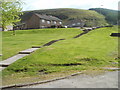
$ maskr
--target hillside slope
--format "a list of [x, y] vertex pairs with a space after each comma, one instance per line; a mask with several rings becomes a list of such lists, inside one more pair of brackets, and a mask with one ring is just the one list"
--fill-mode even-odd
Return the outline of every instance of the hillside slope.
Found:
[[113, 10], [101, 8], [92, 8], [88, 10], [93, 10], [98, 12], [99, 13], [104, 15], [106, 20], [107, 20], [108, 23], [116, 25], [114, 24], [117, 24], [118, 16], [118, 11], [117, 10]]
[[[101, 28], [93, 30], [86, 34], [80, 37], [75, 39], [69, 38], [65, 40], [57, 42], [47, 47], [47, 46], [40, 49], [36, 51], [30, 55], [20, 59], [12, 64], [2, 71], [3, 78], [1, 79], [3, 80], [2, 85], [11, 85], [19, 83], [27, 83], [40, 81], [44, 79], [53, 79], [54, 76], [61, 77], [60, 73], [67, 74], [70, 72], [74, 73], [75, 72], [83, 72], [87, 71], [86, 75], [87, 74], [92, 73], [91, 75], [92, 75], [96, 74], [91, 71], [95, 71], [99, 72], [99, 70], [103, 70], [103, 67], [118, 67], [118, 63], [119, 59], [114, 59], [119, 56], [118, 55], [118, 38], [116, 37], [111, 37], [110, 34], [113, 33], [117, 33], [118, 31], [117, 26], [113, 26], [115, 27], [109, 27]], [[35, 33], [30, 35], [38, 39], [41, 39], [38, 42], [46, 40], [46, 38], [50, 36], [47, 36], [50, 31], [52, 36], [56, 36], [60, 38], [61, 38], [61, 34], [66, 37], [66, 35], [73, 35], [72, 32], [75, 34], [74, 32], [78, 34], [77, 32], [81, 30], [78, 29], [74, 30], [71, 28], [66, 30], [60, 31], [63, 29], [53, 29], [49, 30], [45, 29], [41, 30], [33, 30], [31, 31]], [[23, 32], [16, 36], [22, 37], [23, 39], [27, 39], [26, 38], [21, 36], [29, 36], [31, 29], [30, 31], [26, 30], [27, 31], [20, 31]], [[27, 37], [30, 41], [34, 43], [34, 40], [28, 37]], [[35, 36], [36, 34], [40, 37], [39, 38]], [[57, 37], [53, 37], [53, 40], [57, 39], [55, 38]], [[19, 40], [16, 41], [21, 43]], [[28, 33], [28, 35], [24, 34]]]
[[50, 9], [40, 10], [28, 11], [24, 12], [23, 16], [22, 17], [22, 21], [26, 20], [31, 14], [32, 13], [36, 13], [43, 14], [52, 15], [57, 17], [61, 19], [62, 21], [63, 19], [63, 24], [66, 25], [68, 25], [68, 23], [74, 20], [79, 20], [77, 19], [85, 21], [85, 26], [96, 26], [105, 25], [107, 24], [105, 20], [105, 17], [102, 15], [101, 15], [95, 11], [87, 10], [78, 9], [74, 9], [68, 8], [70, 9], [66, 8], [61, 8], [63, 9]]

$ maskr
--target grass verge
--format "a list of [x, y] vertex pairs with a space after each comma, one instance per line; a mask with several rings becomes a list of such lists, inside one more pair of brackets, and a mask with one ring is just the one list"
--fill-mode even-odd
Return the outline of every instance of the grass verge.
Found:
[[80, 33], [83, 32], [79, 30], [81, 29], [69, 28], [60, 28], [56, 29], [52, 28], [54, 29], [39, 29], [23, 30], [18, 30], [17, 29], [16, 34], [15, 36], [11, 34], [13, 33], [12, 31], [2, 32], [3, 33], [2, 37], [3, 35], [2, 39], [3, 43], [2, 41], [2, 47], [3, 45], [2, 49], [3, 57], [2, 55], [3, 60], [4, 60], [16, 54], [20, 51], [30, 48], [35, 45], [36, 46], [40, 46], [52, 40], [64, 38], [68, 39], [75, 36], [75, 35]]
[[[117, 29], [117, 27], [109, 27], [105, 28], [102, 28], [91, 31], [87, 34], [75, 39], [71, 39], [57, 42], [50, 46], [42, 48], [38, 50], [30, 55], [23, 58], [17, 61], [4, 70], [3, 71], [3, 85], [5, 85], [9, 83], [18, 83], [26, 81], [26, 82], [33, 79], [32, 77], [40, 77], [43, 75], [48, 76], [48, 78], [51, 78], [51, 74], [68, 72], [75, 72], [89, 70], [89, 71], [92, 70], [96, 71], [97, 70], [102, 70], [102, 67], [117, 67], [118, 65], [118, 59], [114, 59], [117, 57], [118, 57], [118, 38], [116, 37], [111, 37], [110, 34], [114, 32], [118, 32]], [[7, 79], [11, 77], [13, 77], [10, 79], [15, 80], [13, 81]], [[42, 80], [42, 78], [37, 78], [37, 80]], [[20, 78], [20, 80], [17, 79]]]

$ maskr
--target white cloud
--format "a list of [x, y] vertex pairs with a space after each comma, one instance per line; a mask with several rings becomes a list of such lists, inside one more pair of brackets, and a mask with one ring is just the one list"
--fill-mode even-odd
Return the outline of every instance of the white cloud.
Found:
[[102, 6], [100, 5], [104, 5], [101, 7], [111, 9], [116, 9], [117, 11], [118, 7], [118, 1], [120, 0], [88, 0], [90, 1], [86, 0], [24, 0], [22, 1], [26, 3], [27, 4], [23, 5], [23, 10], [29, 10], [44, 9], [59, 8], [77, 8], [82, 9], [97, 8]]

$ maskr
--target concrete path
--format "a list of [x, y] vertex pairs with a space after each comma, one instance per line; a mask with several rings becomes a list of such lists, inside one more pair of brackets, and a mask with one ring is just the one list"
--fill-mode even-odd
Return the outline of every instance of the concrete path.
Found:
[[23, 88], [118, 88], [118, 71], [113, 71], [115, 72], [107, 72], [103, 74], [95, 76], [89, 76], [84, 74], [71, 77], [70, 77], [66, 79], [56, 81], [43, 84], [36, 85], [32, 86], [22, 87]]
[[37, 50], [38, 49], [40, 48], [30, 48], [19, 52], [19, 54], [29, 54]]
[[5, 70], [3, 69], [7, 68], [7, 66], [8, 66], [14, 62], [28, 55], [41, 48], [47, 46], [49, 46], [56, 42], [62, 40], [66, 40], [64, 39], [59, 39], [57, 40], [53, 40], [47, 43], [42, 46], [32, 46], [34, 47], [18, 52], [20, 53], [16, 55], [5, 60], [0, 62], [0, 71]]
[[41, 48], [47, 46], [49, 46], [56, 42], [62, 40], [66, 40], [64, 39], [60, 39], [56, 40], [53, 40], [47, 43], [42, 46], [31, 46], [33, 47], [19, 52], [20, 53], [12, 57], [0, 62], [0, 71], [1, 71], [6, 68], [8, 67], [6, 66], [8, 66], [14, 62], [28, 55]]
[[0, 62], [0, 65], [3, 64], [9, 65], [10, 64], [23, 57], [28, 55], [30, 54], [18, 54], [5, 60]]
[[24, 57], [30, 54], [18, 54], [5, 60], [0, 62], [0, 67], [1, 65], [0, 70], [0, 71], [4, 69], [11, 64], [19, 59]]
[[14, 62], [28, 55], [41, 48], [47, 46], [49, 46], [56, 42], [62, 40], [66, 40], [64, 39], [59, 39], [57, 40], [53, 40], [47, 43], [42, 46], [32, 46], [34, 47], [18, 52], [20, 53], [16, 55], [5, 60], [0, 62], [0, 71], [5, 70], [3, 69], [7, 68], [7, 66], [8, 66]]
[[4, 70], [6, 68], [8, 68], [6, 67], [18, 60], [30, 54], [40, 48], [30, 48], [25, 50], [18, 52], [20, 53], [16, 55], [5, 60], [0, 62], [0, 71]]

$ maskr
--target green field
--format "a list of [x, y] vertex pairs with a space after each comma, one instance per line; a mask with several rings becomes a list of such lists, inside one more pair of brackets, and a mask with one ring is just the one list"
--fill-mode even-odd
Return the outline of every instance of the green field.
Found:
[[3, 41], [2, 44], [3, 48], [2, 46], [3, 58], [2, 56], [3, 60], [4, 60], [18, 53], [19, 51], [24, 50], [30, 48], [35, 45], [40, 46], [52, 40], [64, 38], [68, 39], [73, 37], [78, 34], [82, 32], [82, 31], [79, 30], [81, 29], [70, 28], [72, 29], [67, 28], [67, 29], [62, 28], [60, 29], [40, 29], [34, 30], [36, 29], [32, 30], [18, 30], [16, 31], [16, 35], [14, 36], [12, 31], [3, 32], [2, 37], [3, 35], [2, 40]]
[[[8, 81], [8, 84], [12, 83], [29, 82], [29, 80], [31, 80], [30, 82], [39, 80], [43, 80], [42, 75], [51, 75], [52, 73], [56, 73], [60, 72], [62, 73], [66, 73], [69, 71], [73, 72], [77, 71], [90, 70], [101, 70], [103, 66], [104, 67], [113, 67], [119, 65], [113, 63], [118, 63], [118, 59], [114, 59], [118, 57], [118, 38], [116, 37], [111, 37], [110, 34], [114, 32], [118, 32], [117, 29], [117, 27], [109, 27], [105, 28], [96, 29], [78, 38], [74, 39], [69, 39], [57, 42], [50, 46], [46, 47], [44, 47], [38, 50], [30, 55], [23, 58], [17, 61], [4, 70], [3, 71], [3, 82], [5, 85]], [[74, 36], [75, 35], [67, 35], [65, 33], [60, 37], [63, 38]], [[68, 31], [65, 32], [68, 33], [72, 32], [71, 33], [74, 31], [71, 31], [74, 29], [71, 29], [70, 32]], [[75, 32], [77, 35], [78, 31], [79, 30], [75, 30]], [[51, 32], [48, 29], [48, 32], [46, 30], [46, 33]], [[26, 31], [26, 33], [32, 32], [30, 31]], [[56, 39], [60, 36], [56, 35], [57, 38], [53, 38]], [[54, 75], [50, 77], [57, 76], [53, 74]], [[19, 33], [18, 35], [20, 34], [20, 36], [23, 35]], [[9, 37], [9, 34], [6, 34], [6, 36], [8, 35]], [[34, 80], [32, 79], [30, 79], [34, 77]], [[36, 80], [35, 78], [36, 76], [37, 78]], [[36, 31], [33, 32], [37, 32], [37, 29]], [[11, 76], [11, 79], [7, 79], [10, 78]], [[64, 37], [63, 37], [64, 35], [66, 36]], [[58, 74], [57, 74], [58, 76], [60, 75]]]
[[[0, 30], [0, 54], [2, 54], [2, 32]], [[0, 62], [2, 60], [2, 56], [0, 56]]]

